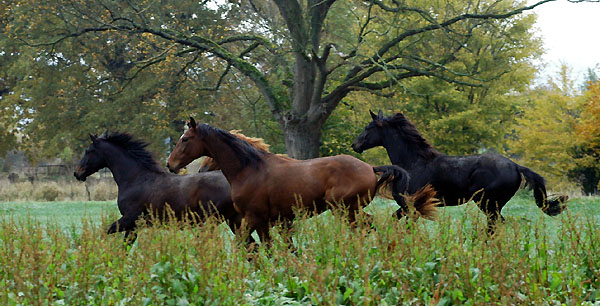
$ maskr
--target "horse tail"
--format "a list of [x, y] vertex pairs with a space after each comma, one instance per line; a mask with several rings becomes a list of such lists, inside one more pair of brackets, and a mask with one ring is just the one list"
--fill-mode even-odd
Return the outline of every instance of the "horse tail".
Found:
[[404, 196], [408, 189], [409, 179], [408, 173], [401, 167], [393, 165], [383, 166], [373, 167], [373, 171], [381, 176], [375, 187], [375, 193], [377, 194], [379, 187], [385, 188], [379, 194], [386, 198], [395, 200], [400, 207], [394, 214], [399, 218], [410, 213], [406, 200], [407, 198], [419, 215], [428, 219], [433, 219], [437, 211], [436, 207], [439, 202], [435, 197], [436, 193], [434, 189], [429, 185], [422, 188], [412, 195], [408, 196]]
[[546, 214], [550, 216], [554, 216], [560, 214], [566, 207], [565, 203], [568, 199], [568, 196], [562, 195], [552, 200], [548, 200], [545, 186], [545, 182], [544, 178], [535, 172], [526, 167], [518, 165], [518, 171], [525, 179], [526, 185], [530, 190], [533, 189], [534, 195], [535, 200], [538, 207]]
[[386, 189], [381, 191], [381, 195], [386, 198], [391, 199], [395, 199], [394, 193], [404, 193], [408, 188], [409, 176], [407, 172], [402, 168], [394, 165], [384, 166], [373, 167], [373, 171], [377, 174], [381, 175], [375, 186], [375, 193], [377, 193], [379, 188], [382, 187]]

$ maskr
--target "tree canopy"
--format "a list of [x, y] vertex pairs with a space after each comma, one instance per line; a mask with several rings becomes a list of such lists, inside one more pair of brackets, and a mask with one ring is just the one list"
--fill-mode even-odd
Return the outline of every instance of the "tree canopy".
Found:
[[[481, 1], [457, 0], [442, 2], [416, 1], [324, 1], [310, 0], [213, 2], [167, 1], [51, 1], [9, 2], [6, 10], [11, 16], [4, 33], [11, 39], [33, 47], [28, 62], [46, 66], [47, 74], [38, 78], [50, 77], [52, 68], [56, 74], [67, 73], [95, 84], [78, 93], [86, 96], [91, 104], [105, 103], [121, 114], [131, 111], [135, 115], [118, 126], [134, 125], [148, 118], [160, 136], [172, 136], [174, 131], [159, 132], [161, 128], [175, 129], [188, 114], [204, 114], [209, 108], [207, 104], [219, 89], [239, 92], [251, 84], [253, 88], [247, 90], [249, 103], [269, 110], [271, 117], [257, 116], [273, 130], [277, 124], [289, 155], [300, 158], [318, 156], [327, 120], [350, 93], [367, 93], [387, 97], [400, 90], [414, 89], [419, 77], [422, 83], [443, 82], [448, 89], [453, 87], [471, 101], [479, 101], [488, 94], [475, 89], [487, 88], [535, 55], [536, 43], [527, 35], [533, 16], [520, 14], [552, 0], [540, 1], [528, 6], [518, 1]], [[140, 106], [153, 104], [167, 104], [151, 112]], [[60, 95], [59, 88], [54, 87], [50, 93]], [[76, 96], [67, 91], [68, 98]]]
[[[349, 145], [365, 124], [370, 109], [405, 113], [440, 151], [449, 154], [472, 154], [491, 150], [508, 154], [555, 178], [592, 173], [598, 152], [595, 71], [588, 71], [584, 97], [578, 97], [576, 85], [566, 92], [559, 81], [533, 90], [529, 89], [537, 68], [532, 62], [542, 53], [542, 46], [533, 29], [535, 7], [553, 0], [535, 2], [450, 0], [445, 2], [380, 0], [358, 1], [311, 0], [177, 1], [46, 1], [5, 1], [0, 8], [0, 153], [18, 147], [35, 160], [50, 157], [75, 158], [88, 142], [87, 134], [106, 131], [127, 131], [149, 141], [157, 155], [163, 157], [184, 129], [184, 119], [190, 117], [228, 129], [238, 128], [249, 135], [265, 138], [275, 152], [285, 152], [298, 158], [351, 153]], [[369, 152], [365, 158], [386, 163], [385, 153]], [[568, 163], [577, 159], [576, 167]]]

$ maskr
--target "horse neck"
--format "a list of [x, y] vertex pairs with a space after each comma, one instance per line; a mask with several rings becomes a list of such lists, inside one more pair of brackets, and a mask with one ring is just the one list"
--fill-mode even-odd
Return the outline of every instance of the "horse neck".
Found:
[[130, 156], [122, 149], [112, 145], [110, 147], [110, 151], [106, 150], [102, 152], [108, 168], [112, 171], [113, 177], [119, 188], [121, 188], [142, 178], [142, 174], [151, 172], [138, 163], [134, 158]]
[[403, 138], [399, 131], [395, 128], [391, 128], [386, 132], [384, 134], [383, 141], [383, 145], [387, 152], [392, 164], [400, 166], [410, 172], [413, 168], [417, 168], [418, 166], [428, 162], [427, 158], [424, 157], [419, 154], [419, 150], [423, 150], [418, 145]]
[[207, 156], [212, 158], [216, 164], [217, 168], [219, 168], [230, 183], [241, 171], [247, 168], [247, 166], [242, 166], [241, 157], [237, 155], [235, 151], [217, 135], [213, 133], [210, 133], [205, 136], [205, 145], [208, 152]]

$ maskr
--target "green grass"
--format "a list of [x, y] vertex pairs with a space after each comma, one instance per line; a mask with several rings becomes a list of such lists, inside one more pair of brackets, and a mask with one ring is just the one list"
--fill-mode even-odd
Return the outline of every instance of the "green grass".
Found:
[[112, 215], [119, 214], [117, 206], [115, 201], [76, 201], [72, 202], [0, 202], [0, 217], [5, 216], [12, 216], [16, 218], [32, 218], [43, 223], [52, 222], [58, 224], [60, 227], [67, 228], [73, 225], [81, 225], [82, 219], [87, 218], [99, 222], [102, 215]]
[[142, 229], [134, 247], [124, 246], [120, 235], [105, 235], [106, 224], [117, 217], [115, 202], [77, 203], [0, 203], [0, 305], [286, 305], [398, 305], [563, 305], [593, 304], [600, 294], [600, 198], [571, 199], [565, 213], [553, 218], [543, 215], [535, 205], [531, 196], [520, 194], [502, 211], [507, 221], [499, 226], [493, 239], [487, 237], [485, 219], [474, 204], [442, 209], [437, 221], [417, 220], [393, 220], [388, 213], [395, 206], [379, 199], [367, 210], [374, 213], [376, 231], [364, 224], [352, 228], [338, 213], [327, 213], [315, 218], [300, 216], [291, 232], [273, 228], [273, 246], [250, 253], [213, 219], [200, 227], [181, 224], [159, 225]]

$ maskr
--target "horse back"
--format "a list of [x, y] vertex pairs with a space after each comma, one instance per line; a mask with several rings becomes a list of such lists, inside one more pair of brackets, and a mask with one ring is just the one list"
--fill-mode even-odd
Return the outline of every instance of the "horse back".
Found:
[[222, 209], [232, 208], [229, 184], [219, 170], [210, 172], [185, 175], [166, 174], [154, 176], [119, 191], [119, 197], [118, 201], [119, 209], [123, 215], [141, 214], [151, 209], [155, 212], [162, 215], [165, 211], [167, 205], [178, 217], [187, 212], [193, 212], [202, 215], [213, 214]]
[[440, 156], [420, 169], [411, 170], [411, 191], [415, 190], [429, 183], [435, 188], [439, 196], [445, 198], [447, 205], [459, 205], [461, 200], [467, 200], [471, 198], [475, 192], [487, 190], [496, 186], [509, 184], [512, 188], [516, 183], [517, 189], [520, 182], [520, 178], [517, 168], [517, 164], [505, 157], [497, 154], [482, 154], [478, 155], [458, 156]]
[[342, 201], [348, 197], [353, 197], [357, 194], [370, 191], [372, 195], [377, 179], [371, 165], [363, 162], [358, 159], [348, 155], [336, 155], [338, 156], [325, 157], [306, 160], [292, 161], [287, 161], [284, 166], [279, 166], [277, 175], [273, 177], [273, 181], [286, 181], [286, 190], [291, 194], [295, 194], [302, 197], [303, 202], [311, 203], [315, 202], [324, 204], [327, 202]]
[[298, 160], [271, 155], [259, 169], [249, 170], [253, 173], [241, 173], [240, 183], [232, 182], [232, 196], [236, 205], [246, 205], [254, 214], [267, 215], [273, 218], [282, 217], [288, 218], [293, 216], [293, 206], [303, 206], [320, 211], [327, 209], [327, 201], [343, 198], [349, 194], [356, 193], [355, 188], [374, 188], [376, 181], [376, 177], [371, 166], [353, 157], [345, 155], [304, 160]]
[[231, 187], [221, 171], [210, 171], [212, 172], [196, 173], [184, 176], [176, 176], [173, 184], [172, 189], [180, 191], [178, 195], [178, 209], [182, 210], [187, 209], [194, 210], [200, 213], [204, 213], [213, 214], [217, 212], [226, 216], [234, 212], [231, 197]]

